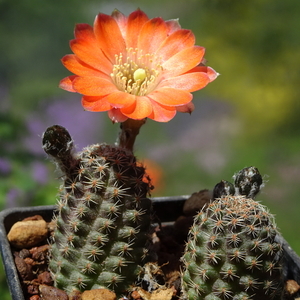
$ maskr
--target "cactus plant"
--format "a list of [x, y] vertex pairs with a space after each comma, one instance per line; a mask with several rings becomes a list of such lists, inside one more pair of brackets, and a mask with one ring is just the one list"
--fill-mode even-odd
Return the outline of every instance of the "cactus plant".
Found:
[[81, 290], [105, 287], [114, 290], [117, 295], [122, 295], [135, 280], [147, 252], [146, 247], [151, 217], [151, 201], [147, 197], [151, 187], [150, 180], [145, 173], [145, 168], [139, 164], [131, 151], [115, 146], [111, 146], [104, 144], [97, 144], [84, 148], [82, 152], [76, 155], [73, 150], [73, 142], [66, 129], [58, 125], [54, 125], [46, 130], [43, 136], [43, 148], [58, 164], [63, 174], [63, 183], [60, 190], [55, 221], [56, 227], [51, 245], [49, 268], [52, 273], [56, 286], [70, 293], [75, 290]]
[[190, 230], [188, 240], [182, 260], [185, 268], [182, 276], [184, 297], [190, 300], [249, 299], [281, 299], [283, 284], [281, 277], [282, 263], [282, 246], [276, 240], [277, 231], [274, 219], [265, 206], [253, 200], [240, 195], [224, 195], [220, 198], [215, 200], [199, 212], [195, 217], [194, 223]]

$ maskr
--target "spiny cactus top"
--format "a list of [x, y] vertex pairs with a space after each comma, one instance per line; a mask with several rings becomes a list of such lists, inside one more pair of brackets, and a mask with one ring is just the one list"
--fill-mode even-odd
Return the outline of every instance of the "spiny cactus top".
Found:
[[134, 282], [146, 252], [145, 247], [151, 219], [151, 201], [146, 198], [151, 186], [149, 180], [145, 174], [145, 169], [136, 159], [130, 151], [120, 148], [103, 144], [89, 146], [76, 156], [72, 152], [72, 142], [68, 133], [63, 127], [57, 125], [48, 128], [43, 137], [44, 150], [55, 158], [64, 174], [57, 207], [58, 213], [55, 219], [56, 223], [56, 229], [54, 233], [49, 266], [55, 280], [56, 286], [67, 291], [91, 289], [102, 287], [110, 288], [120, 295]]
[[195, 217], [194, 224], [191, 228], [183, 259], [185, 269], [183, 275], [183, 284], [184, 296], [190, 300], [215, 300], [228, 299], [239, 300], [253, 299], [257, 300], [268, 299], [280, 299], [283, 286], [281, 278], [281, 266], [282, 248], [280, 244], [276, 242], [277, 229], [273, 217], [264, 206], [254, 200], [239, 196], [233, 196], [227, 195], [212, 202]]

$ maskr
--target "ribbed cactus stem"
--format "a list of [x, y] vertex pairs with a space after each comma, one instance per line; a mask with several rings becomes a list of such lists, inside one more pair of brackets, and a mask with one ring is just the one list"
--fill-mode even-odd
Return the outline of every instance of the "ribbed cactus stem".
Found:
[[273, 216], [268, 212], [267, 208], [255, 201], [241, 196], [232, 196], [228, 195], [215, 200], [196, 215], [194, 223], [190, 230], [188, 240], [182, 260], [184, 265], [183, 279], [183, 297], [192, 300], [200, 300], [249, 299], [256, 300], [281, 299], [283, 287], [283, 281], [281, 276], [282, 268], [282, 247], [276, 240], [277, 231]]
[[55, 218], [56, 227], [51, 245], [49, 268], [53, 275], [56, 286], [69, 292], [104, 287], [114, 290], [117, 295], [122, 295], [136, 279], [147, 252], [146, 247], [151, 218], [151, 202], [147, 197], [151, 187], [150, 181], [145, 172], [145, 168], [137, 161], [132, 152], [123, 148], [100, 144], [92, 145], [86, 148], [80, 153], [75, 155], [72, 150], [72, 140], [65, 129], [57, 125], [48, 129], [43, 137], [44, 150], [55, 159], [64, 174], [57, 205], [57, 214]]

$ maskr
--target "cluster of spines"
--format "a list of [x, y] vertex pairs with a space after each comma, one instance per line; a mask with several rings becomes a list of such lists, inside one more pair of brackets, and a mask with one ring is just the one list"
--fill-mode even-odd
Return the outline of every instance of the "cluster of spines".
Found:
[[183, 275], [183, 285], [185, 293], [188, 299], [258, 299], [279, 299], [282, 288], [281, 273], [281, 260], [282, 252], [281, 245], [276, 242], [275, 238], [277, 232], [273, 217], [265, 207], [251, 199], [247, 199], [241, 196], [225, 196], [220, 199], [213, 201], [206, 209], [199, 212], [191, 229], [183, 260], [185, 267]]
[[81, 290], [102, 287], [112, 288], [118, 295], [124, 292], [135, 280], [146, 252], [145, 246], [151, 219], [151, 201], [146, 198], [150, 190], [151, 186], [149, 179], [145, 173], [145, 168], [137, 162], [132, 153], [124, 149], [103, 144], [89, 146], [76, 156], [72, 152], [72, 144], [68, 132], [60, 126], [55, 125], [49, 128], [45, 133], [43, 139], [44, 148], [47, 153], [54, 157], [64, 174], [64, 183], [60, 189], [60, 196], [57, 204], [56, 229], [54, 233], [49, 267], [56, 282], [56, 286], [70, 292], [75, 289]]

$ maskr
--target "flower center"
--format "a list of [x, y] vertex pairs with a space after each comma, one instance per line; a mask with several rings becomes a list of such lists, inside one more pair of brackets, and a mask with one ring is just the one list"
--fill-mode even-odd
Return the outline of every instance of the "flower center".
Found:
[[158, 83], [163, 69], [161, 65], [160, 60], [155, 54], [143, 54], [142, 50], [130, 48], [127, 51], [127, 56], [125, 59], [122, 54], [116, 56], [116, 62], [113, 67], [113, 72], [112, 70], [111, 76], [115, 84], [120, 91], [123, 91], [134, 95], [141, 96], [147, 95], [149, 93], [154, 90]]

